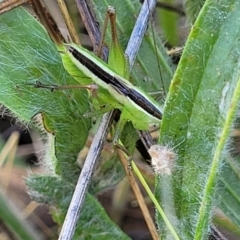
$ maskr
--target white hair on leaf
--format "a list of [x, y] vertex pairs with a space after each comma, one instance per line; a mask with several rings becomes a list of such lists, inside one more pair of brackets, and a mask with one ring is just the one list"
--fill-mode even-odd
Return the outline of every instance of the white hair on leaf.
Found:
[[151, 163], [153, 170], [156, 173], [154, 174], [159, 174], [164, 175], [162, 174], [171, 175], [173, 165], [176, 158], [176, 154], [172, 149], [167, 146], [158, 145], [154, 145], [152, 146], [151, 146], [148, 152], [152, 159], [151, 158]]

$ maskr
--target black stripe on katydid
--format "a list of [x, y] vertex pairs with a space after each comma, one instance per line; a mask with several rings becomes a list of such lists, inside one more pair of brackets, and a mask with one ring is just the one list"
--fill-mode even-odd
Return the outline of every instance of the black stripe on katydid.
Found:
[[75, 48], [71, 46], [69, 49], [69, 51], [73, 56], [76, 59], [83, 65], [87, 68], [97, 77], [107, 84], [110, 84], [125, 96], [129, 98], [136, 104], [146, 111], [146, 112], [155, 117], [158, 119], [162, 119], [162, 114], [160, 110], [146, 98], [139, 92], [134, 89], [127, 86], [121, 81], [122, 80], [117, 78], [117, 75], [112, 75], [105, 71], [101, 68], [95, 63], [89, 59], [76, 49]]

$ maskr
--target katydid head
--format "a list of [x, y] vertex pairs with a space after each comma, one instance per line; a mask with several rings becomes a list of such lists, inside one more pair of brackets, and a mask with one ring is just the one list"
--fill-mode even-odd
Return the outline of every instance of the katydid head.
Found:
[[113, 6], [108, 6], [107, 10], [107, 14], [110, 16], [114, 15], [115, 17], [116, 15], [116, 8]]

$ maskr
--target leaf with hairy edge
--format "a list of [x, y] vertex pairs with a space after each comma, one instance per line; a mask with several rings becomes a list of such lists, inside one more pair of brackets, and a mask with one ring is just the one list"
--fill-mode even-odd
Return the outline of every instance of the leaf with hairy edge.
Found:
[[[122, 232], [116, 224], [111, 221], [106, 213], [103, 208], [95, 198], [89, 194], [87, 194], [84, 204], [82, 208], [81, 215], [78, 224], [77, 223], [75, 234], [73, 239], [95, 239], [97, 235], [97, 239], [107, 239], [126, 240], [130, 238]], [[36, 201], [43, 202], [47, 202], [51, 204], [58, 207], [57, 212], [56, 210], [52, 211], [53, 218], [61, 227], [65, 217], [67, 207], [68, 208], [74, 190], [73, 185], [55, 176], [33, 176], [33, 175], [27, 179], [27, 185], [35, 189], [35, 192], [31, 192], [31, 194]], [[37, 181], [40, 183], [36, 189], [35, 182]], [[49, 183], [49, 187], [44, 186], [46, 181]]]
[[[26, 11], [22, 8], [18, 8], [0, 16], [1, 25], [0, 26], [1, 35], [0, 44], [0, 80], [1, 84], [0, 95], [0, 102], [11, 111], [12, 114], [27, 124], [38, 114], [43, 122], [44, 128], [49, 132], [48, 139], [46, 161], [51, 171], [46, 175], [32, 175], [27, 178], [27, 185], [33, 198], [41, 202], [50, 203], [58, 207], [57, 211], [52, 207], [52, 214], [55, 220], [61, 225], [63, 221], [74, 189], [74, 185], [80, 170], [76, 163], [78, 153], [84, 145], [87, 137], [90, 126], [90, 120], [83, 117], [83, 114], [89, 110], [88, 97], [86, 91], [78, 90], [51, 91], [48, 89], [37, 89], [27, 83], [35, 84], [37, 80], [45, 84], [56, 84], [61, 85], [76, 84], [75, 80], [66, 72], [62, 64], [62, 60], [55, 46], [49, 38], [44, 28]], [[103, 239], [110, 239], [114, 236], [117, 239], [129, 239], [108, 217], [98, 202], [91, 196], [87, 195], [81, 218], [75, 235], [77, 239], [82, 238], [92, 238], [96, 235], [101, 235]], [[95, 215], [95, 221], [93, 221], [92, 215]], [[97, 189], [92, 186], [93, 191]]]
[[1, 84], [0, 93], [0, 102], [16, 116], [22, 121], [28, 124], [36, 115], [41, 114], [41, 119], [46, 130], [55, 136], [55, 151], [57, 160], [50, 163], [51, 159], [47, 159], [49, 165], [56, 173], [69, 180], [80, 171], [76, 164], [77, 155], [85, 143], [90, 125], [90, 120], [83, 117], [83, 115], [89, 108], [86, 92], [81, 90], [70, 91], [70, 90], [52, 92], [48, 89], [37, 89], [32, 86], [28, 85], [28, 83], [34, 84], [39, 81], [45, 84], [53, 84], [64, 85], [76, 83], [63, 67], [60, 56], [55, 46], [42, 26], [26, 11], [22, 8], [17, 8], [0, 16], [1, 25], [0, 26], [1, 37], [0, 42], [0, 80]]
[[[240, 2], [236, 0], [214, 1], [208, 0], [204, 5], [187, 41], [186, 46], [175, 75], [170, 87], [161, 128], [160, 143], [172, 146], [178, 155], [177, 163], [171, 176], [157, 178], [156, 190], [167, 214], [172, 221], [180, 235], [180, 239], [206, 239], [209, 230], [216, 179], [221, 165], [221, 160], [224, 156], [224, 146], [235, 116], [236, 102], [239, 98], [239, 86], [240, 46], [240, 27], [239, 20]], [[158, 223], [161, 224], [161, 220], [158, 216]]]

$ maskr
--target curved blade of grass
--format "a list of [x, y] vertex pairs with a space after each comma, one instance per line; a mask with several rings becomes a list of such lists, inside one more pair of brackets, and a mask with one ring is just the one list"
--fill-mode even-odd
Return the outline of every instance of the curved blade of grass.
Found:
[[39, 238], [36, 233], [32, 230], [27, 222], [21, 218], [20, 213], [10, 201], [5, 196], [1, 189], [0, 192], [0, 218], [3, 223], [7, 226], [18, 239], [23, 239], [27, 240], [38, 239], [40, 240], [40, 236]]
[[[240, 3], [236, 0], [218, 2], [212, 1], [207, 1], [201, 11], [200, 15], [192, 29], [177, 71], [171, 84], [162, 122], [160, 143], [172, 146], [179, 156], [172, 177], [158, 177], [156, 187], [157, 193], [166, 209], [166, 214], [176, 220], [175, 225], [182, 239], [206, 239], [208, 232], [211, 215], [211, 209], [216, 179], [221, 163], [223, 147], [226, 142], [229, 129], [234, 119], [233, 115], [235, 110], [231, 104], [237, 100], [238, 96], [234, 91], [239, 80], [239, 72], [240, 56], [239, 52], [240, 42], [235, 40], [240, 38], [240, 25], [235, 23], [239, 20]], [[157, 223], [161, 224], [160, 218]], [[168, 192], [173, 189], [173, 193]], [[170, 205], [170, 209], [166, 207]]]
[[167, 226], [172, 235], [173, 235], [174, 239], [179, 240], [179, 238], [175, 230], [171, 224], [171, 223], [166, 216], [163, 210], [157, 201], [151, 190], [146, 182], [138, 168], [134, 162], [132, 160], [131, 164], [131, 168], [132, 167], [135, 174], [136, 174], [148, 195], [151, 200], [156, 208], [156, 209], [161, 216], [163, 220]]

